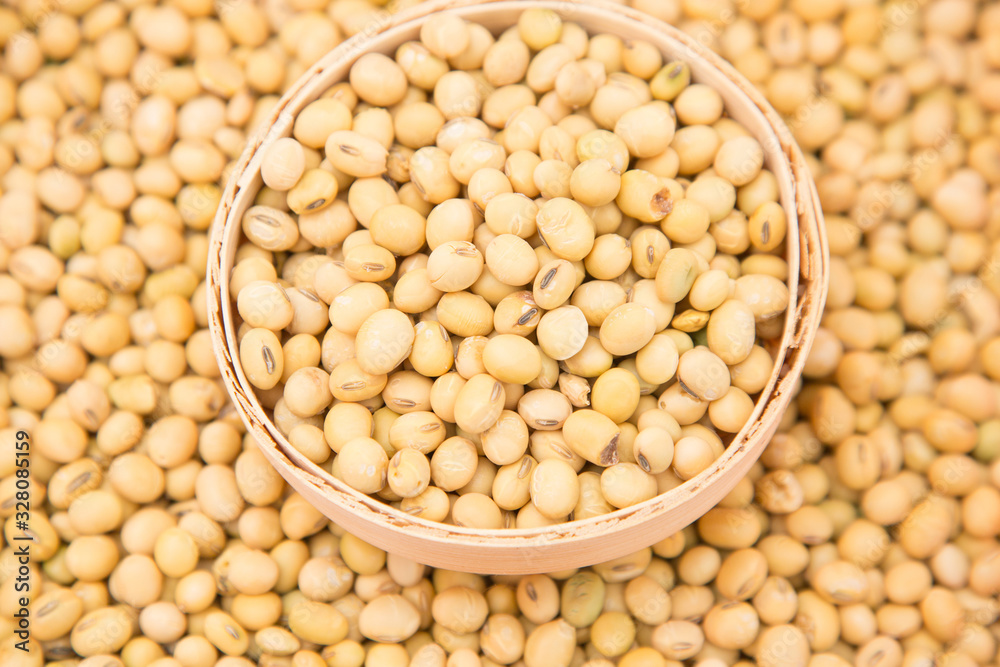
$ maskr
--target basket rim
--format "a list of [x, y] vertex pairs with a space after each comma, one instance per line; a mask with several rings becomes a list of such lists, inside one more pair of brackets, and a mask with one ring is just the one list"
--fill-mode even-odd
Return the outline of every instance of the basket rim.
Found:
[[[749, 457], [744, 468], [748, 468], [759, 455], [771, 434], [760, 418], [771, 416], [774, 428], [789, 403], [817, 329], [825, 300], [829, 275], [829, 255], [818, 197], [804, 158], [785, 123], [754, 86], [744, 79], [730, 64], [676, 28], [628, 7], [599, 0], [432, 0], [388, 18], [336, 47], [299, 78], [279, 101], [258, 134], [252, 138], [229, 177], [211, 232], [207, 286], [210, 331], [225, 385], [238, 413], [261, 447], [284, 459], [286, 471], [297, 475], [298, 481], [363, 519], [390, 531], [407, 530], [417, 539], [452, 545], [462, 542], [519, 548], [582, 537], [610, 536], [628, 526], [653, 520], [718, 482], [720, 478], [733, 473], [733, 465]], [[778, 164], [769, 164], [769, 168], [784, 167], [788, 181], [777, 174], [789, 225], [786, 253], [789, 269], [789, 304], [774, 371], [756, 401], [751, 419], [734, 437], [721, 456], [705, 471], [678, 486], [643, 503], [600, 516], [538, 528], [486, 530], [444, 524], [410, 516], [379, 499], [355, 491], [297, 453], [263, 410], [239, 365], [232, 315], [234, 302], [229, 296], [229, 272], [233, 265], [227, 247], [242, 216], [237, 200], [258, 185], [262, 152], [276, 139], [289, 134], [295, 117], [288, 107], [303, 106], [320, 94], [308, 86], [332, 66], [349, 63], [380, 42], [389, 40], [443, 9], [469, 15], [488, 9], [519, 11], [529, 7], [547, 7], [563, 14], [577, 12], [610, 12], [646, 32], [655, 30], [661, 43], [671, 43], [702, 71], [714, 68], [753, 105], [749, 112], [759, 115], [771, 132], [762, 143], [768, 160], [780, 156]], [[695, 514], [693, 521], [716, 503], [717, 498]], [[693, 80], [700, 79], [692, 65]]]

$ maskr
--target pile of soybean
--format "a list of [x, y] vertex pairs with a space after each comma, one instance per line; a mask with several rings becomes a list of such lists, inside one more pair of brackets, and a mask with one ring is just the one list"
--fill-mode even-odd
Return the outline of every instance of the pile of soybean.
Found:
[[699, 474], [721, 455], [730, 438], [746, 424], [774, 366], [764, 342], [778, 344], [789, 300], [784, 243], [788, 226], [775, 176], [763, 166], [763, 147], [746, 129], [725, 115], [719, 92], [692, 81], [686, 62], [665, 62], [653, 45], [586, 31], [547, 9], [526, 10], [498, 39], [482, 26], [447, 13], [428, 17], [417, 40], [400, 45], [394, 58], [369, 52], [352, 64], [348, 79], [299, 112], [291, 134], [262, 150], [263, 189], [241, 219], [245, 242], [238, 248], [229, 287], [239, 315], [237, 338], [242, 369], [290, 445], [354, 489], [378, 497], [413, 516], [479, 529], [530, 528], [599, 516], [649, 500]]
[[[161, 5], [74, 0], [53, 6], [33, 1], [0, 10], [0, 512], [5, 519], [0, 564], [0, 663], [17, 667], [250, 667], [404, 667], [764, 665], [972, 665], [996, 663], [1000, 630], [1000, 407], [1000, 8], [968, 0], [909, 2], [631, 0], [630, 5], [677, 25], [728, 59], [767, 94], [809, 156], [826, 214], [834, 277], [823, 325], [798, 399], [760, 462], [729, 496], [692, 527], [628, 558], [587, 569], [516, 578], [433, 571], [373, 548], [331, 524], [286, 486], [247, 439], [221, 387], [205, 318], [206, 235], [226, 172], [287, 85], [334, 45], [411, 4], [355, 0], [271, 2], [172, 0]], [[18, 429], [32, 434], [29, 590], [17, 589], [15, 443]], [[23, 596], [31, 612], [29, 652], [17, 650], [14, 617]], [[609, 40], [603, 55], [621, 72], [635, 47]]]

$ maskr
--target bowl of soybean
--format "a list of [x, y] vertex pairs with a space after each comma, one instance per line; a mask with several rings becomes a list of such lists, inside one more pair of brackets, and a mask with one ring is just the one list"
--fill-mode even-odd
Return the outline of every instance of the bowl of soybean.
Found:
[[[497, 575], [558, 571], [614, 560], [662, 541], [692, 523], [736, 548], [755, 542], [760, 526], [752, 510], [716, 506], [748, 472], [778, 428], [795, 390], [822, 314], [828, 282], [828, 253], [818, 197], [804, 158], [780, 116], [731, 65], [677, 29], [619, 4], [578, 0], [432, 0], [373, 25], [335, 48], [289, 87], [232, 171], [213, 227], [208, 272], [209, 318], [222, 378], [249, 433], [290, 486], [332, 521], [375, 546], [439, 568]], [[747, 355], [720, 360], [717, 342], [741, 336], [706, 323], [738, 321], [723, 305], [739, 300], [732, 310], [751, 313], [751, 340], [769, 362], [750, 392], [717, 394], [715, 375], [731, 373]], [[771, 200], [733, 218], [734, 201], [719, 204], [706, 185], [728, 179], [729, 199], [771, 188]], [[653, 409], [665, 422], [639, 437], [629, 418]], [[668, 450], [651, 435], [679, 428], [666, 406], [686, 423]], [[635, 384], [643, 395], [616, 416], [610, 407]], [[716, 443], [708, 459], [679, 440]], [[723, 276], [694, 295], [691, 283], [703, 274]], [[384, 445], [393, 428], [406, 434], [404, 447]], [[649, 347], [652, 336], [663, 345], [636, 362], [637, 345]], [[557, 159], [568, 135], [573, 167]], [[737, 284], [742, 266], [764, 277]], [[434, 405], [414, 412], [413, 390]], [[457, 474], [466, 485], [458, 493], [446, 482]], [[565, 130], [538, 137], [559, 118]], [[623, 370], [605, 382], [612, 360]], [[524, 452], [530, 424], [532, 458]]]

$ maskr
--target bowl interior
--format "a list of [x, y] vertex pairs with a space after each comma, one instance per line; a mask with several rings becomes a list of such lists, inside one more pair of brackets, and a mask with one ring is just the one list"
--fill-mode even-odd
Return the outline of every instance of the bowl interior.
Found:
[[[803, 307], [822, 310], [822, 296], [803, 302], [800, 293], [800, 252], [811, 250], [799, 244], [822, 232], [801, 227], [799, 212], [815, 216], [813, 190], [799, 152], [775, 111], [728, 64], [675, 29], [622, 6], [574, 0], [441, 0], [420, 5], [344, 43], [311, 68], [276, 105], [266, 133], [251, 143], [231, 177], [213, 229], [213, 252], [209, 269], [210, 317], [225, 381], [239, 411], [266, 455], [293, 487], [343, 527], [383, 549], [404, 553], [435, 566], [494, 573], [534, 572], [587, 565], [630, 553], [664, 538], [699, 517], [729, 492], [759, 455], [787, 405], [815, 328], [798, 334]], [[629, 39], [644, 39], [660, 48], [666, 60], [684, 60], [690, 64], [693, 81], [710, 85], [722, 94], [727, 114], [750, 130], [764, 148], [766, 166], [780, 183], [780, 200], [789, 218], [786, 253], [790, 299], [781, 343], [770, 348], [776, 367], [749, 420], [716, 462], [696, 477], [652, 500], [603, 516], [537, 529], [482, 530], [446, 525], [415, 518], [347, 486], [295, 450], [267, 416], [239, 364], [235, 321], [229, 295], [229, 275], [242, 234], [240, 220], [262, 185], [259, 166], [267, 145], [290, 134], [296, 114], [330, 87], [346, 78], [352, 63], [365, 52], [374, 51], [392, 55], [400, 44], [418, 38], [421, 18], [444, 8], [498, 33], [516, 22], [519, 13], [530, 7], [551, 7], [566, 21], [579, 23], [590, 33], [607, 32]], [[792, 347], [799, 363], [788, 357]]]

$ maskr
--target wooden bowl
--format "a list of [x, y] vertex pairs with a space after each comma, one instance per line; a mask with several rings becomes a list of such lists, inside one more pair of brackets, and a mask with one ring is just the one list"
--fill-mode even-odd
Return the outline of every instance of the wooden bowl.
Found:
[[[583, 0], [432, 0], [388, 19], [338, 46], [303, 75], [277, 104], [264, 131], [251, 141], [231, 175], [213, 226], [207, 279], [210, 327], [225, 384], [239, 413], [264, 454], [291, 486], [323, 513], [346, 530], [380, 548], [435, 567], [489, 574], [517, 574], [564, 570], [615, 559], [654, 544], [701, 517], [734, 487], [766, 447], [795, 391], [823, 310], [828, 280], [828, 252], [818, 196], [803, 156], [777, 112], [732, 66], [679, 30], [623, 5]], [[363, 52], [376, 51], [390, 55], [405, 41], [417, 39], [421, 22], [434, 12], [448, 11], [483, 25], [497, 33], [515, 23], [520, 12], [531, 7], [548, 7], [593, 33], [608, 32], [626, 38], [647, 40], [661, 49], [667, 59], [688, 61], [694, 81], [708, 84], [721, 93], [728, 114], [749, 129], [764, 147], [766, 165], [780, 181], [781, 202], [788, 216], [787, 254], [790, 300], [781, 343], [771, 347], [775, 369], [748, 422], [717, 461], [693, 479], [649, 501], [606, 515], [540, 529], [481, 530], [447, 525], [415, 518], [347, 486], [294, 450], [263, 409], [240, 366], [233, 307], [229, 297], [229, 279], [237, 248], [242, 239], [241, 219], [261, 187], [261, 156], [273, 141], [290, 135], [296, 113], [334, 84], [346, 79], [351, 65]]]

